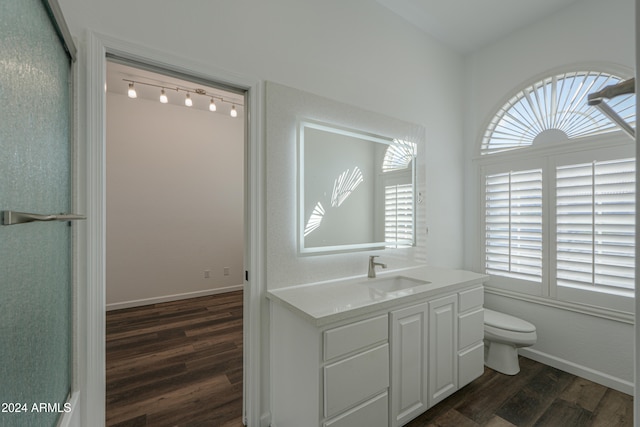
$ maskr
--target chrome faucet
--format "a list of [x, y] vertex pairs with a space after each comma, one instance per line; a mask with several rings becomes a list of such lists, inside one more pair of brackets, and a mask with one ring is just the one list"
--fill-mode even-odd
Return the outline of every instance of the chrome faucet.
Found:
[[387, 265], [383, 263], [375, 262], [374, 260], [379, 256], [369, 256], [368, 278], [375, 278], [376, 276], [375, 266], [380, 266], [386, 269]]

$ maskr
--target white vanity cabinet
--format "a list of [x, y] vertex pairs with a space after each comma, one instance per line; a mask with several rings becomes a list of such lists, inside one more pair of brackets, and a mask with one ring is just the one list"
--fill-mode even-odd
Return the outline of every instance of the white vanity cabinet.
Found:
[[343, 326], [323, 331], [323, 346], [324, 350], [323, 365], [323, 409], [324, 427], [348, 427], [356, 425], [385, 427], [388, 416], [389, 356], [388, 331], [388, 322], [386, 314]]
[[[361, 290], [362, 282], [354, 282], [352, 286], [328, 285], [270, 292], [270, 402], [272, 427], [396, 427], [404, 425], [483, 373], [483, 281], [487, 277], [468, 272], [429, 269], [427, 273], [439, 273], [450, 285], [426, 286], [422, 292], [408, 293], [379, 300], [379, 293]], [[364, 300], [370, 296], [371, 303], [355, 305], [356, 296]]]
[[271, 327], [278, 333], [272, 334], [271, 349], [271, 385], [272, 427], [352, 427], [357, 426], [388, 427], [388, 405], [389, 370], [388, 315], [383, 314], [337, 326], [331, 325], [325, 328], [317, 328], [277, 303], [271, 306]]
[[426, 301], [390, 312], [391, 378], [390, 398], [391, 426], [402, 426], [484, 373], [483, 324], [483, 286], [478, 286], [470, 289]]

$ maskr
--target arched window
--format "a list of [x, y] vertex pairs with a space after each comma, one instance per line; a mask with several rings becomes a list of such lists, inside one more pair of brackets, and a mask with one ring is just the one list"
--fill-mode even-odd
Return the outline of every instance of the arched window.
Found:
[[[635, 266], [635, 155], [634, 142], [613, 122], [599, 110], [587, 103], [589, 94], [623, 81], [622, 77], [598, 71], [574, 71], [547, 77], [517, 92], [497, 111], [484, 132], [478, 161], [482, 188], [482, 264], [485, 273], [491, 275], [489, 286], [550, 298], [631, 312], [633, 308]], [[606, 104], [630, 125], [635, 126], [635, 94], [614, 97]]]
[[[587, 104], [588, 93], [596, 92], [607, 86], [622, 82], [622, 78], [608, 73], [591, 71], [578, 71], [555, 75], [541, 80], [517, 93], [498, 110], [487, 128], [482, 142], [481, 155], [490, 154], [539, 144], [573, 139], [617, 130], [617, 126], [598, 109]], [[608, 105], [622, 118], [635, 127], [635, 96], [631, 94], [614, 98]]]
[[394, 139], [393, 143], [389, 145], [385, 151], [382, 167], [382, 172], [389, 172], [399, 170], [406, 170], [417, 155], [417, 147], [416, 143], [398, 139]]

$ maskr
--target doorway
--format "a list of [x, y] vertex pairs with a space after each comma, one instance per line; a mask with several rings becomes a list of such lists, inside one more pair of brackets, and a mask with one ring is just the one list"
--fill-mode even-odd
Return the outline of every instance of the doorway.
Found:
[[[194, 316], [209, 296], [242, 292], [245, 278], [244, 258], [245, 248], [245, 133], [246, 126], [245, 91], [165, 69], [115, 57], [108, 57], [107, 68], [105, 164], [106, 168], [106, 313], [139, 313], [135, 307], [161, 307], [158, 312], [166, 313], [179, 306]], [[175, 368], [169, 368], [168, 375], [175, 379]], [[109, 388], [109, 363], [107, 359], [107, 384]], [[144, 372], [131, 372], [138, 379]], [[190, 330], [180, 330], [182, 334], [189, 334]], [[237, 322], [236, 316], [229, 322]], [[160, 371], [148, 374], [156, 376]]]

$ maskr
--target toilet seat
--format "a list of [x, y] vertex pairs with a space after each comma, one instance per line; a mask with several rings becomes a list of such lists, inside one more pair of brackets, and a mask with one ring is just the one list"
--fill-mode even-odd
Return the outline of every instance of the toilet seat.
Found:
[[484, 324], [494, 330], [499, 329], [512, 332], [521, 333], [530, 333], [536, 331], [536, 327], [532, 324], [524, 320], [504, 313], [498, 312], [484, 308]]
[[489, 340], [493, 342], [507, 344], [516, 347], [521, 347], [534, 345], [537, 340], [537, 335], [535, 331], [529, 332], [518, 332], [510, 331], [485, 325], [484, 332], [485, 339]]

